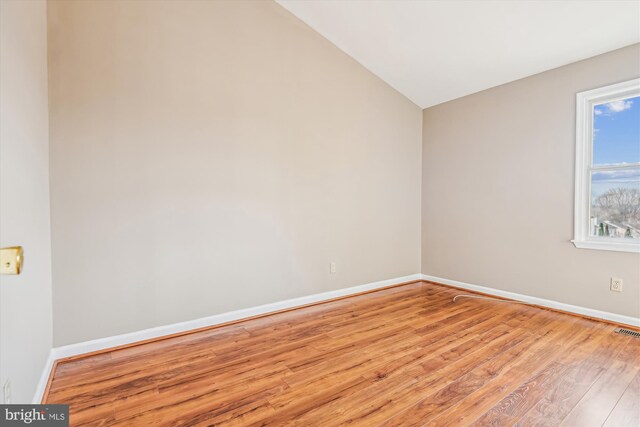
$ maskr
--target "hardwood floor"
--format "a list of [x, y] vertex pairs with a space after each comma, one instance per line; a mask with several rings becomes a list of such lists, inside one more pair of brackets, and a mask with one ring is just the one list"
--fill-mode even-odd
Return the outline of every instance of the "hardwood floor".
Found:
[[209, 425], [400, 426], [505, 426], [554, 425], [573, 426], [640, 426], [640, 339], [614, 333], [614, 325], [523, 305], [470, 299], [452, 302], [452, 296], [466, 292], [439, 285], [419, 282], [364, 295], [84, 358], [57, 365], [46, 403], [70, 403], [72, 425]]

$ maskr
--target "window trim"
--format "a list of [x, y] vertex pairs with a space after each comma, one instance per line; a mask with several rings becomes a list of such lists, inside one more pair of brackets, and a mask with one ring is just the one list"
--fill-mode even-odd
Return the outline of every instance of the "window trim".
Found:
[[[635, 79], [582, 92], [576, 94], [576, 148], [575, 183], [574, 238], [571, 242], [578, 248], [640, 253], [640, 242], [630, 242], [626, 240], [608, 237], [590, 236], [591, 173], [593, 168], [592, 162], [593, 148], [593, 109], [594, 105], [640, 95], [640, 78]], [[621, 167], [626, 168], [639, 167], [640, 163], [634, 163]]]

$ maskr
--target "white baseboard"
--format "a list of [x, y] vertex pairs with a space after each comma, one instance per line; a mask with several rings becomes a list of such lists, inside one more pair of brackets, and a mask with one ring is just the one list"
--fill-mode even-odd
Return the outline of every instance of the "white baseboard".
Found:
[[640, 327], [640, 318], [631, 317], [584, 307], [567, 304], [541, 298], [501, 290], [433, 276], [422, 274], [422, 280], [433, 282], [497, 296], [504, 298], [530, 303], [545, 307], [573, 313], [637, 327]]
[[202, 318], [128, 333], [59, 347], [53, 349], [54, 359], [60, 359], [150, 339], [233, 321], [324, 301], [407, 282], [421, 280], [422, 274], [414, 274], [412, 275], [365, 284], [277, 302], [215, 315]]
[[32, 402], [34, 404], [40, 404], [46, 388], [48, 381], [55, 359], [54, 353], [54, 349], [50, 349], [49, 353], [41, 374]]

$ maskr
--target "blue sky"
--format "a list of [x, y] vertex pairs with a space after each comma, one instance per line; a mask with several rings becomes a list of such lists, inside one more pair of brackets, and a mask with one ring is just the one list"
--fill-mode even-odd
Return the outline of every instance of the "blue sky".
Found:
[[[640, 162], [640, 97], [636, 97], [594, 106], [594, 141], [593, 164], [598, 165]], [[592, 177], [592, 196], [596, 197], [611, 188], [621, 187], [628, 188], [640, 188], [640, 168], [629, 170], [595, 172]]]
[[631, 163], [640, 162], [640, 97], [636, 97], [594, 106], [594, 146], [593, 163], [597, 165], [619, 163]]

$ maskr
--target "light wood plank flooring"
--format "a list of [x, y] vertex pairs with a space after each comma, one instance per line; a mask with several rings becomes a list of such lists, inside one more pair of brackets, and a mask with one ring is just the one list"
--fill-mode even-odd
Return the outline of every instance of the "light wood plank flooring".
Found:
[[106, 353], [57, 365], [47, 403], [71, 403], [71, 425], [176, 426], [180, 425], [253, 426], [267, 425], [334, 426], [350, 425], [371, 426], [504, 426], [555, 425], [576, 426], [640, 426], [640, 339], [615, 334], [613, 325], [523, 305], [468, 299], [452, 302], [452, 296], [465, 292], [440, 285], [419, 282], [346, 299]]

